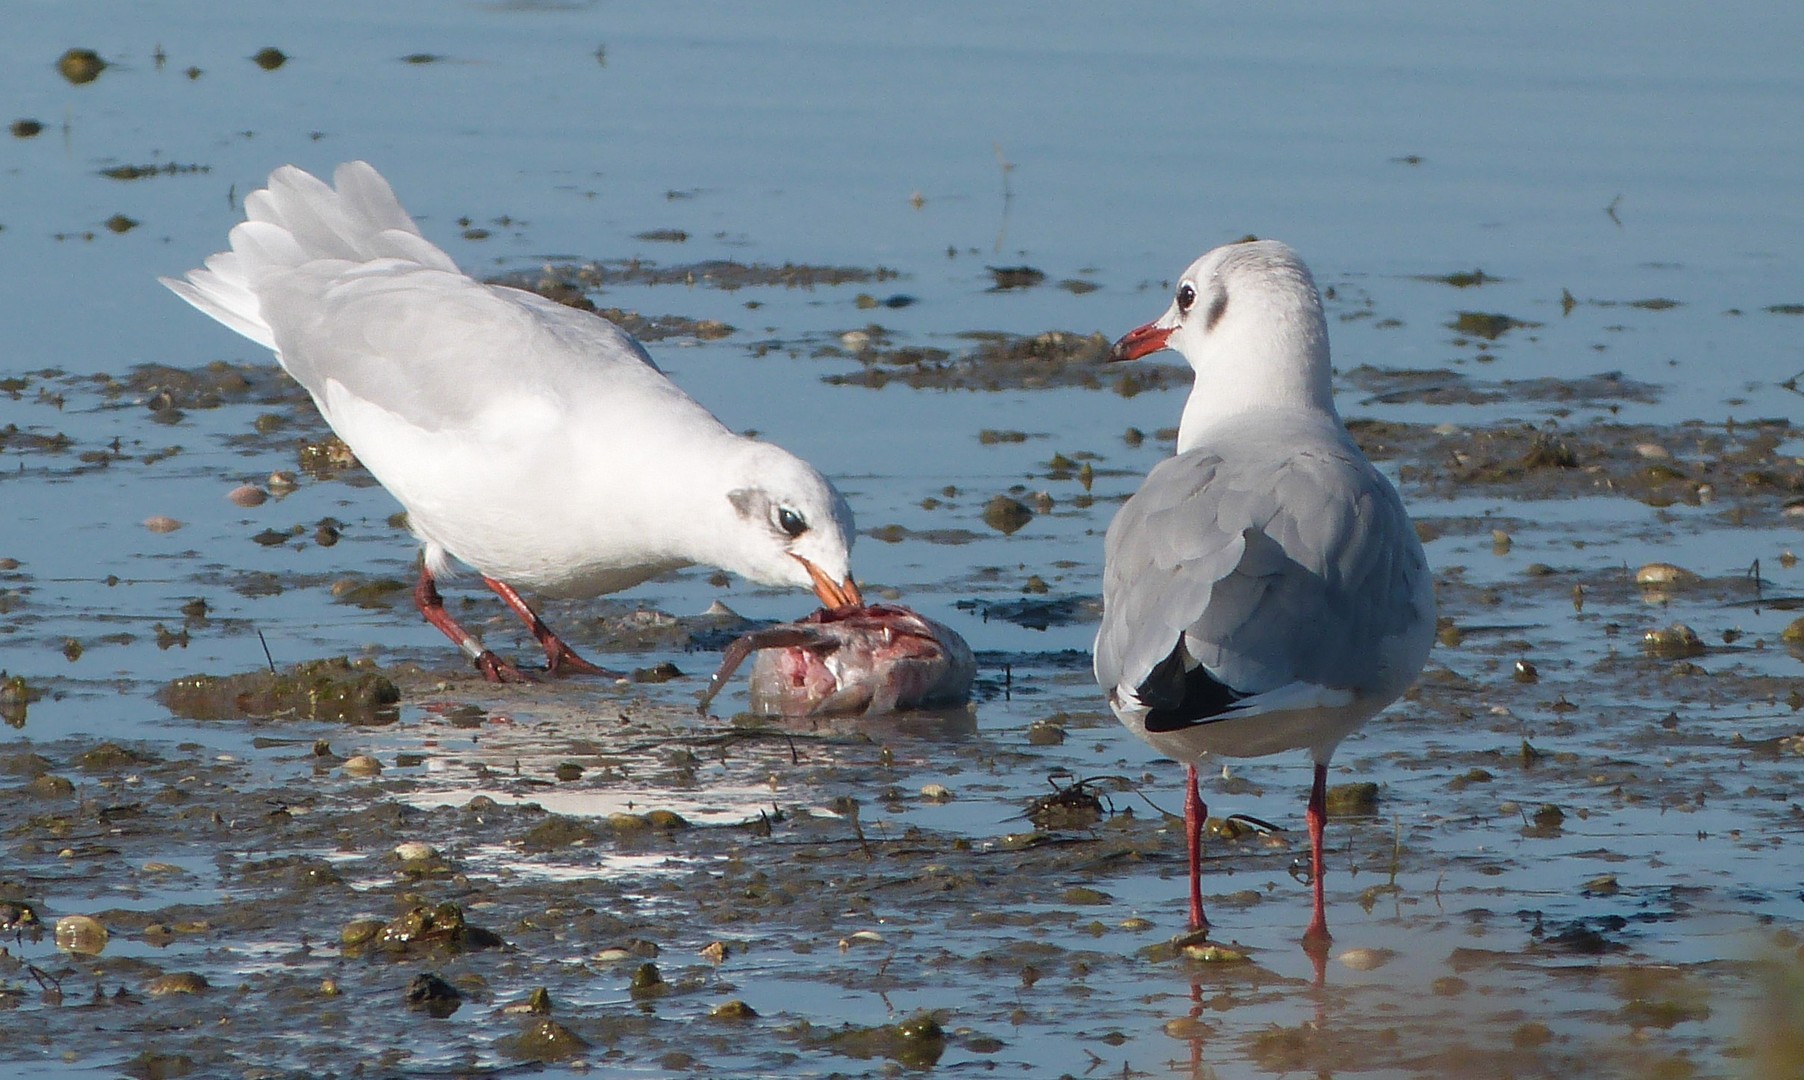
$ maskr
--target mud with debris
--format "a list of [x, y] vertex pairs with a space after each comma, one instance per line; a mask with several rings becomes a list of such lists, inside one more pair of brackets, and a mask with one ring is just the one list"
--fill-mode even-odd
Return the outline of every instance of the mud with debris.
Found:
[[[1355, 434], [1401, 478], [1438, 571], [1441, 643], [1419, 688], [1338, 755], [1329, 891], [1336, 946], [1320, 983], [1296, 941], [1308, 908], [1298, 839], [1308, 770], [1302, 761], [1238, 763], [1207, 782], [1209, 942], [1184, 942], [1177, 770], [1155, 760], [1102, 709], [1081, 651], [980, 648], [976, 703], [963, 709], [870, 722], [699, 721], [693, 705], [724, 645], [757, 622], [727, 612], [677, 618], [615, 599], [558, 611], [569, 636], [663, 673], [638, 682], [489, 687], [430, 638], [413, 654], [207, 671], [188, 662], [191, 648], [253, 634], [255, 598], [311, 593], [368, 616], [374, 637], [411, 624], [397, 523], [343, 513], [346, 549], [280, 526], [278, 551], [328, 560], [312, 574], [260, 569], [255, 529], [282, 523], [287, 486], [239, 510], [241, 545], [186, 561], [185, 603], [146, 629], [97, 634], [19, 559], [0, 572], [9, 671], [0, 700], [19, 734], [0, 757], [0, 797], [9, 804], [0, 897], [11, 937], [0, 963], [10, 1060], [110, 1060], [135, 1076], [488, 1070], [527, 1060], [567, 1068], [861, 1075], [970, 1065], [1016, 1073], [1189, 1062], [1270, 1072], [1602, 1076], [1788, 1074], [1804, 1036], [1794, 1010], [1804, 965], [1788, 851], [1804, 818], [1791, 784], [1804, 752], [1792, 617], [1804, 593], [1785, 539], [1801, 481], [1784, 423], [1576, 424], [1545, 415], [1539, 422], [1472, 426], [1361, 419]], [[78, 380], [44, 371], [8, 383], [28, 422], [6, 428], [4, 488], [162, 483], [196, 439], [294, 467], [287, 484], [383, 505], [356, 466], [299, 468], [324, 437], [302, 396], [263, 369], [220, 365]], [[1095, 617], [1093, 570], [1044, 566], [1043, 595], [950, 595], [966, 627], [1085, 628]], [[101, 707], [108, 683], [161, 705], [202, 737], [33, 737], [57, 709]], [[1062, 511], [1097, 531], [1136, 480], [1116, 442], [1091, 451], [1096, 504]], [[1043, 559], [1033, 535], [984, 525], [987, 503], [964, 499], [935, 512]], [[165, 677], [112, 682], [89, 668], [154, 647]], [[134, 421], [105, 444], [58, 428], [96, 408]], [[1642, 574], [1610, 551], [1643, 533], [1676, 567]], [[1004, 353], [971, 377], [1011, 379], [1022, 358]], [[1544, 400], [1595, 402], [1596, 385], [1582, 380]], [[233, 418], [217, 436], [192, 427], [205, 414]], [[205, 731], [230, 732], [235, 751], [211, 749]]]

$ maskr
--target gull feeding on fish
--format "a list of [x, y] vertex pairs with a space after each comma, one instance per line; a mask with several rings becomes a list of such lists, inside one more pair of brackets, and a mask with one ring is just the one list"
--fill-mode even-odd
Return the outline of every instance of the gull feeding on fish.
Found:
[[1206, 812], [1197, 783], [1197, 763], [1212, 756], [1253, 757], [1304, 748], [1315, 762], [1307, 820], [1311, 840], [1313, 916], [1303, 942], [1322, 957], [1329, 941], [1323, 898], [1323, 839], [1327, 766], [1338, 743], [1410, 688], [1427, 659], [1436, 629], [1433, 582], [1421, 543], [1395, 489], [1353, 443], [1333, 403], [1327, 326], [1314, 281], [1296, 253], [1282, 243], [1259, 241], [1216, 247], [1186, 269], [1165, 315], [1124, 335], [1113, 347], [1110, 360], [1131, 360], [1170, 347], [1195, 369], [1195, 382], [1181, 417], [1176, 455], [1159, 463], [1115, 517], [1107, 532], [1102, 621], [1095, 645], [1095, 674], [1119, 720], [1162, 753], [1186, 764], [1191, 927], [1206, 927], [1200, 891], [1200, 842]]
[[464, 651], [491, 682], [526, 678], [459, 625], [446, 610], [435, 583], [457, 561], [472, 567], [523, 621], [546, 653], [548, 671], [612, 674], [582, 659], [544, 624], [517, 589], [555, 598], [587, 598], [624, 589], [693, 563], [716, 566], [761, 584], [810, 587], [829, 609], [863, 603], [848, 566], [853, 517], [843, 498], [815, 468], [779, 447], [736, 434], [669, 380], [632, 336], [605, 319], [517, 289], [477, 282], [425, 238], [375, 168], [359, 160], [338, 166], [333, 187], [295, 166], [283, 166], [244, 201], [247, 220], [230, 230], [230, 247], [167, 286], [203, 312], [267, 349], [310, 394], [327, 423], [402, 506], [424, 552], [413, 599], [424, 617]]

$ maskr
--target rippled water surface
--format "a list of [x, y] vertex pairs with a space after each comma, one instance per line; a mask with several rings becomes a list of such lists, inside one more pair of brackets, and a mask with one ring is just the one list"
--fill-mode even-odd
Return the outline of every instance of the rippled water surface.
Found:
[[[0, 1069], [39, 1075], [478, 1075], [524, 1069], [652, 1074], [1791, 1077], [1804, 1070], [1798, 850], [1804, 692], [1788, 630], [1804, 597], [1793, 551], [1804, 475], [1792, 426], [1804, 356], [1800, 13], [1782, 5], [1388, 6], [515, 4], [21, 8], [0, 43], [0, 391], [0, 707], [0, 899], [36, 912], [0, 954]], [[960, 631], [980, 654], [977, 701], [963, 713], [775, 729], [693, 714], [724, 637], [697, 616], [717, 600], [752, 620], [799, 617], [808, 599], [689, 571], [546, 615], [580, 648], [634, 669], [671, 661], [685, 677], [663, 683], [486, 687], [387, 584], [408, 582], [414, 554], [389, 497], [360, 471], [308, 472], [298, 450], [326, 434], [307, 401], [254, 347], [197, 315], [155, 283], [220, 249], [246, 194], [285, 161], [322, 173], [353, 157], [381, 168], [428, 235], [475, 275], [530, 281], [600, 262], [598, 306], [731, 328], [651, 340], [658, 362], [727, 422], [793, 448], [836, 478], [859, 516], [859, 579]], [[1104, 528], [1170, 442], [1188, 371], [1067, 370], [1057, 386], [978, 354], [993, 335], [1117, 335], [1162, 311], [1170, 279], [1205, 248], [1252, 232], [1297, 246], [1328, 293], [1342, 409], [1423, 525], [1446, 626], [1419, 689], [1341, 747], [1332, 781], [1376, 783], [1376, 802], [1329, 828], [1332, 958], [1320, 978], [1297, 945], [1309, 901], [1298, 852], [1309, 767], [1300, 757], [1231, 764], [1206, 783], [1211, 810], [1275, 825], [1212, 839], [1205, 883], [1225, 960], [1173, 955], [1185, 916], [1177, 770], [1113, 721], [1087, 672]], [[199, 718], [159, 695], [172, 680], [343, 656], [378, 666], [402, 691], [400, 710], [351, 724], [282, 717]], [[445, 903], [505, 946], [454, 933], [373, 949], [352, 928]], [[511, 656], [533, 651], [498, 604], [466, 578], [446, 589], [456, 613]], [[1047, 824], [1026, 812], [1081, 779], [1101, 816]], [[57, 949], [49, 924], [90, 914], [110, 932], [98, 955]], [[844, 284], [754, 284], [744, 267], [856, 270]], [[541, 1015], [513, 1008], [542, 986], [570, 1043], [532, 1043]], [[448, 1017], [407, 1003], [428, 972], [463, 995]], [[224, 497], [281, 469], [300, 486], [252, 508]], [[80, 85], [57, 69], [65, 49], [92, 48], [108, 66]], [[1010, 535], [983, 520], [998, 494], [1038, 511]], [[1698, 576], [1672, 589], [1642, 589], [1634, 571], [1664, 561]], [[1646, 632], [1688, 625], [1696, 647], [1649, 651]], [[1532, 465], [1535, 433], [1570, 450], [1566, 465]], [[1039, 284], [1000, 289], [995, 267], [1038, 270]], [[1462, 312], [1517, 320], [1489, 339]]]

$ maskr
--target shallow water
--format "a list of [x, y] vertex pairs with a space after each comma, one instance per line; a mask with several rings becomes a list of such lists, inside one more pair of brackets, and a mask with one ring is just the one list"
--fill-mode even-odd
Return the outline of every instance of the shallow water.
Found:
[[[927, 1067], [926, 1048], [871, 1029], [932, 1009], [946, 1036], [934, 1067], [1035, 1075], [1788, 1076], [1798, 1061], [1797, 657], [1780, 640], [1804, 586], [1794, 562], [1797, 439], [1746, 421], [1795, 415], [1800, 329], [1797, 11], [1618, 4], [1479, 12], [1408, 3], [1356, 15], [1320, 4], [1244, 12], [1159, 4], [994, 6], [436, 5], [427, 16], [327, 3], [278, 15], [149, 3], [91, 18], [38, 10], [0, 34], [0, 100], [43, 131], [0, 139], [0, 380], [0, 658], [39, 697], [5, 715], [0, 898], [108, 923], [107, 949], [87, 959], [27, 930], [0, 959], [0, 1062], [70, 1075], [465, 1074], [505, 1070], [523, 1018], [500, 1010], [544, 985], [557, 1019], [593, 1045], [550, 1070], [876, 1075]], [[724, 338], [655, 341], [659, 363], [728, 422], [790, 446], [839, 480], [860, 518], [859, 578], [963, 632], [984, 664], [969, 712], [816, 730], [730, 731], [691, 712], [719, 645], [673, 632], [618, 662], [674, 662], [689, 677], [660, 685], [487, 688], [409, 607], [335, 603], [334, 582], [407, 581], [413, 556], [387, 495], [352, 471], [243, 509], [224, 494], [297, 465], [296, 444], [325, 432], [263, 358], [155, 284], [220, 248], [243, 195], [282, 161], [321, 171], [354, 156], [376, 163], [432, 238], [481, 275], [589, 261], [854, 267], [872, 279], [829, 287], [609, 284], [597, 304], [734, 326]], [[1154, 809], [1176, 810], [1179, 775], [1109, 719], [1086, 669], [1103, 528], [1168, 444], [1182, 386], [972, 390], [828, 384], [866, 370], [841, 334], [880, 326], [888, 346], [972, 352], [971, 332], [1118, 334], [1163, 310], [1167, 281], [1205, 247], [1252, 232], [1292, 242], [1328, 289], [1344, 413], [1358, 421], [1425, 527], [1449, 631], [1418, 691], [1341, 748], [1333, 781], [1377, 781], [1378, 813], [1330, 827], [1333, 955], [1321, 986], [1297, 943], [1308, 900], [1296, 868], [1307, 762], [1240, 762], [1208, 780], [1210, 806], [1287, 829], [1210, 845], [1213, 934], [1252, 962], [1216, 965], [1153, 953], [1183, 927], [1182, 842]], [[399, 716], [380, 726], [178, 717], [155, 694], [179, 675], [253, 673], [344, 654], [379, 662], [403, 689]], [[547, 610], [576, 645], [615, 637], [636, 608], [692, 616], [718, 598], [749, 618], [795, 618], [806, 599], [685, 571], [610, 600]], [[455, 902], [508, 949], [352, 956], [339, 931], [423, 903]], [[1024, 811], [1073, 778], [1094, 778], [1106, 815], [1092, 827], [1037, 830]], [[1550, 424], [1578, 447], [1579, 468], [1510, 474], [1515, 434]], [[503, 611], [461, 582], [451, 604], [508, 654], [525, 654]], [[408, 1010], [404, 989], [435, 970], [467, 995], [446, 1020]], [[984, 503], [1004, 492], [1053, 506], [1007, 537], [982, 522]], [[1644, 631], [1686, 622], [1708, 650], [1677, 661], [1643, 654]], [[1648, 561], [1680, 563], [1704, 581], [1656, 596], [1631, 578]], [[112, 66], [74, 86], [53, 65], [67, 47], [94, 47]], [[1463, 310], [1529, 321], [1489, 342], [1451, 328]], [[668, 986], [659, 997], [628, 992], [650, 945]], [[444, 866], [407, 867], [389, 851], [404, 839], [436, 845]], [[663, 833], [607, 819], [671, 809], [692, 827]], [[208, 993], [153, 995], [165, 972], [203, 973]], [[1664, 446], [1678, 478], [1647, 480], [1640, 442]], [[205, 167], [122, 182], [100, 172], [124, 164]], [[1026, 265], [1045, 283], [1000, 291], [989, 268]], [[1045, 630], [1006, 618], [1020, 601], [1056, 604]], [[760, 1017], [729, 1024], [708, 1012], [736, 998]], [[375, 779], [345, 773], [352, 753], [383, 763]], [[267, 72], [247, 58], [270, 45], [290, 58]], [[1436, 372], [1432, 395], [1388, 371]], [[1089, 492], [1054, 455], [1093, 465]], [[82, 758], [109, 740], [137, 757]], [[1584, 381], [1613, 370], [1646, 390]], [[1430, 280], [1482, 268], [1482, 286]]]

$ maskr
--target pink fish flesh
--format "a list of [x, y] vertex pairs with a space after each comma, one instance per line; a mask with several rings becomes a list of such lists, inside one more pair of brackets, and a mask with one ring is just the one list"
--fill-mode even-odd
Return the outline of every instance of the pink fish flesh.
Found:
[[877, 605], [819, 610], [798, 621], [748, 633], [730, 645], [699, 706], [702, 713], [748, 655], [757, 653], [749, 680], [751, 712], [780, 716], [872, 715], [920, 707], [959, 705], [967, 700], [977, 667], [968, 644], [952, 629], [900, 606]]

